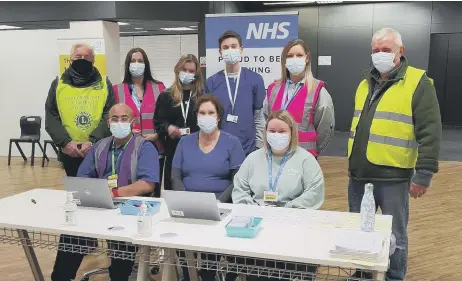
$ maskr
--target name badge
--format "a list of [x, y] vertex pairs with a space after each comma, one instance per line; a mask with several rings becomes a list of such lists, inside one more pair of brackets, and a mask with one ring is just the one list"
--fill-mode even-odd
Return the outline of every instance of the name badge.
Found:
[[114, 175], [110, 175], [108, 178], [108, 186], [110, 189], [117, 188], [118, 186], [118, 182], [117, 184], [118, 179], [118, 175], [116, 174]]
[[276, 192], [268, 191], [264, 191], [264, 202], [267, 203], [276, 203], [278, 200], [278, 193]]
[[181, 128], [179, 129], [180, 131], [181, 136], [190, 134], [190, 128]]
[[230, 114], [228, 114], [227, 117], [227, 122], [237, 123], [238, 121], [238, 116]]

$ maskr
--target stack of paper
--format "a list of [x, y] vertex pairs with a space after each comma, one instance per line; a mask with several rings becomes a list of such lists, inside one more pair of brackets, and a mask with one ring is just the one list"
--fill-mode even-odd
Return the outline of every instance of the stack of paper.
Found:
[[354, 259], [373, 262], [378, 262], [382, 254], [384, 247], [385, 237], [383, 233], [377, 232], [366, 232], [351, 230], [343, 230], [338, 232], [338, 234], [334, 241], [334, 245], [330, 252], [331, 256], [337, 257], [339, 258]]

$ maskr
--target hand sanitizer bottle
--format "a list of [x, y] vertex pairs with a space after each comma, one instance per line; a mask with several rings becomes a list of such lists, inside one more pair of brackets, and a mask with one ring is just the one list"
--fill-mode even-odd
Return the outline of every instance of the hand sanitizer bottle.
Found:
[[152, 235], [152, 217], [147, 211], [147, 207], [146, 202], [143, 201], [140, 207], [140, 211], [137, 217], [137, 231], [139, 236], [148, 237]]
[[370, 182], [365, 185], [365, 191], [362, 199], [360, 211], [360, 215], [361, 221], [360, 223], [361, 231], [369, 232], [373, 232], [375, 229], [375, 214], [376, 210], [375, 201], [373, 193], [374, 187]]
[[65, 223], [68, 225], [75, 225], [77, 224], [77, 220], [76, 215], [77, 207], [76, 200], [73, 199], [73, 192], [67, 192], [66, 197], [66, 201], [64, 206], [65, 216]]

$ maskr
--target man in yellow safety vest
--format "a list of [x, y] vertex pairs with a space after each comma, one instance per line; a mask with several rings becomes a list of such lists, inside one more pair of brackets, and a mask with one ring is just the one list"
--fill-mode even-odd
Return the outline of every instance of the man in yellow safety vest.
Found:
[[[442, 131], [440, 112], [435, 89], [432, 81], [423, 70], [409, 66], [407, 59], [403, 56], [405, 49], [402, 43], [401, 36], [396, 30], [385, 28], [374, 33], [372, 40], [372, 61], [374, 66], [366, 72], [356, 92], [354, 113], [348, 142], [349, 176], [348, 198], [350, 212], [360, 212], [361, 201], [364, 194], [364, 185], [371, 182], [374, 186], [373, 193], [377, 207], [381, 208], [382, 214], [393, 215], [393, 224], [392, 231], [396, 238], [397, 249], [390, 259], [390, 266], [386, 276], [386, 281], [404, 280], [407, 268], [407, 254], [408, 250], [407, 227], [409, 215], [409, 195], [418, 199], [426, 193], [433, 175], [438, 171], [438, 161]], [[354, 277], [361, 277], [358, 271]]]
[[95, 54], [93, 48], [85, 43], [74, 44], [71, 50], [71, 66], [52, 82], [45, 105], [45, 128], [55, 144], [62, 148], [60, 159], [68, 176], [76, 176], [80, 165], [93, 144], [103, 138], [111, 135], [107, 125], [107, 118], [109, 110], [115, 103], [115, 99], [110, 81], [107, 77], [101, 75], [94, 65]]

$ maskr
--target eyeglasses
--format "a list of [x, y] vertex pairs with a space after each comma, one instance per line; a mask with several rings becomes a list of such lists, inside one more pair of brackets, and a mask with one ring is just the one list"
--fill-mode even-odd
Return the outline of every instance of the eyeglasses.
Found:
[[112, 116], [110, 119], [110, 121], [115, 122], [121, 122], [126, 123], [131, 122], [131, 118], [127, 116], [117, 117], [119, 116]]

